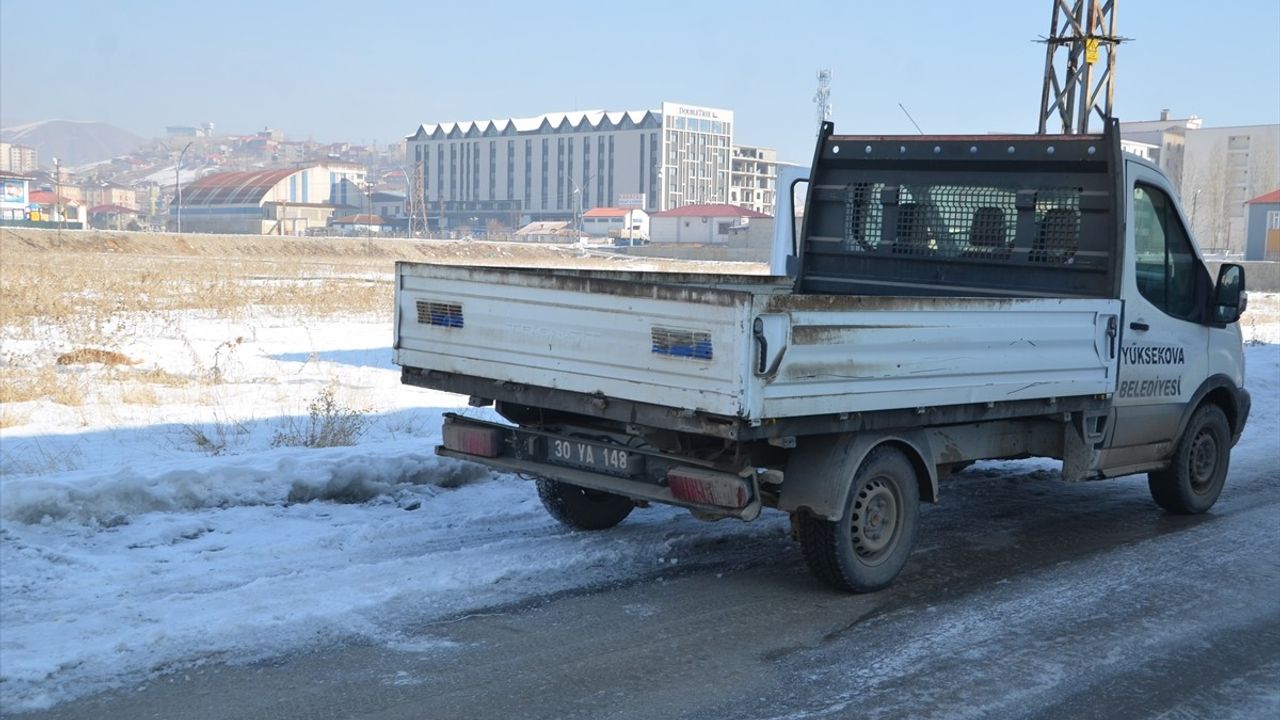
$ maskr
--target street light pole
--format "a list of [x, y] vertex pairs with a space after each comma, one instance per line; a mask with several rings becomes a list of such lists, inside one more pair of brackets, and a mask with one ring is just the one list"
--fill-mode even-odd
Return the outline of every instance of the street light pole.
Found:
[[[582, 193], [580, 187], [570, 174], [568, 178], [573, 187], [573, 193], [575, 197], [574, 212], [574, 228], [575, 232], [581, 232]], [[598, 176], [598, 172], [584, 179], [584, 183], [588, 184]]]
[[64, 228], [65, 221], [60, 190], [61, 177], [60, 166], [60, 160], [54, 156], [53, 161], [55, 168], [55, 214], [58, 220], [60, 230]]
[[179, 154], [177, 163], [175, 167], [176, 197], [177, 195], [177, 211], [176, 215], [177, 219], [177, 233], [181, 235], [182, 229], [182, 196], [180, 172], [184, 155], [193, 143], [193, 141], [187, 143]]
[[581, 189], [571, 175], [568, 178], [573, 186], [574, 203], [573, 228], [574, 232], [580, 232], [581, 193]]
[[[408, 215], [407, 237], [411, 238], [414, 237], [413, 229], [414, 221], [414, 192], [413, 187], [410, 182], [408, 174], [403, 165], [401, 165], [400, 169], [404, 178], [406, 189], [406, 200]], [[415, 167], [415, 185], [416, 183], [416, 165]]]

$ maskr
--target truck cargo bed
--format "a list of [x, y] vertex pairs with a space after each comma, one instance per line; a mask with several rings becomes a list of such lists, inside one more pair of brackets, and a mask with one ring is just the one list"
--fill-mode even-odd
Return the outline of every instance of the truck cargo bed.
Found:
[[790, 279], [758, 276], [714, 276], [468, 267], [400, 263], [397, 268], [396, 362], [404, 367], [649, 404], [758, 423], [774, 419], [895, 409], [1107, 394], [1115, 388], [1114, 328], [1120, 312], [1119, 300], [1090, 298], [947, 298], [792, 295]]

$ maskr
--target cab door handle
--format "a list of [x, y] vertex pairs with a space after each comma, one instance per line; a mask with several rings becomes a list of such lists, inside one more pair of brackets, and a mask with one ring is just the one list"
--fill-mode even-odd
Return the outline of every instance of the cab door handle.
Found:
[[1129, 324], [1130, 328], [1137, 331], [1148, 331], [1150, 328], [1149, 324], [1139, 321], [1134, 321]]

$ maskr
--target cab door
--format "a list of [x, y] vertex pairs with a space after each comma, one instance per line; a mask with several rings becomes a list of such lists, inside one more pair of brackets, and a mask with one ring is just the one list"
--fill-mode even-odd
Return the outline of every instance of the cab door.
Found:
[[1120, 329], [1120, 352], [1114, 428], [1104, 462], [1112, 468], [1148, 465], [1164, 460], [1171, 451], [1183, 412], [1207, 372], [1209, 328], [1206, 316], [1211, 280], [1186, 228], [1186, 224], [1163, 175], [1144, 164], [1126, 160], [1128, 189], [1123, 280], [1124, 315]]

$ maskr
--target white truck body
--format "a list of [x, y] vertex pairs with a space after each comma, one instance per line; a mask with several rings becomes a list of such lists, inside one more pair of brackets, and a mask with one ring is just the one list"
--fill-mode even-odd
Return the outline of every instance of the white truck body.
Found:
[[[869, 591], [888, 585], [904, 564], [914, 541], [918, 500], [937, 500], [940, 478], [974, 460], [1034, 456], [1062, 459], [1064, 479], [1079, 480], [1147, 472], [1154, 501], [1172, 513], [1205, 513], [1217, 499], [1249, 411], [1238, 319], [1246, 304], [1243, 268], [1223, 264], [1216, 282], [1210, 277], [1167, 180], [1154, 165], [1121, 154], [1116, 123], [1103, 136], [836, 137], [827, 123], [815, 151], [802, 229], [778, 223], [768, 276], [730, 276], [397, 264], [394, 356], [406, 384], [468, 394], [475, 405], [492, 404], [509, 425], [447, 415], [439, 453], [537, 477], [540, 497], [554, 517], [577, 529], [604, 529], [647, 501], [682, 505], [704, 517], [754, 519], [765, 506], [791, 512], [809, 567], [840, 590]], [[790, 177], [785, 179], [780, 206], [789, 214]]]

